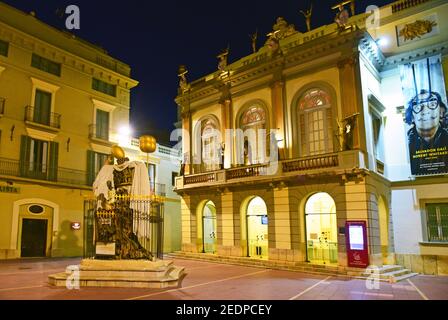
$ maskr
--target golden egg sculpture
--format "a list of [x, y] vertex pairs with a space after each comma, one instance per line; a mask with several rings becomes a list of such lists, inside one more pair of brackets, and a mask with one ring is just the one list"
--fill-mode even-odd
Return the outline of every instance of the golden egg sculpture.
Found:
[[111, 148], [111, 153], [115, 158], [120, 159], [125, 158], [125, 153], [123, 149], [119, 146], [117, 145], [113, 145]]
[[156, 149], [157, 148], [156, 139], [152, 136], [148, 135], [144, 135], [139, 138], [139, 146], [141, 151], [147, 153], [153, 153]]

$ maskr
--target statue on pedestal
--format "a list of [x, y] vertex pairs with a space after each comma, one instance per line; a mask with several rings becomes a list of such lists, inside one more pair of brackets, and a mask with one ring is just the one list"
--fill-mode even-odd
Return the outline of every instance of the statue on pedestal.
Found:
[[124, 157], [124, 152], [120, 152], [117, 160], [117, 164], [107, 164], [102, 167], [94, 183], [94, 193], [98, 200], [97, 213], [97, 243], [99, 242], [105, 247], [114, 248], [114, 250], [108, 252], [106, 256], [113, 256], [117, 259], [152, 259], [152, 253], [139, 242], [150, 236], [149, 231], [149, 213], [151, 206], [148, 198], [146, 201], [137, 201], [136, 197], [142, 198], [146, 195], [150, 195], [150, 188], [148, 172], [144, 163], [140, 161], [129, 161], [129, 159]]

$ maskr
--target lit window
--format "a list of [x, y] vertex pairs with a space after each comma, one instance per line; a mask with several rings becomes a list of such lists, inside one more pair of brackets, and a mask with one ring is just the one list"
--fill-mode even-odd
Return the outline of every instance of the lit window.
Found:
[[298, 107], [299, 138], [301, 149], [301, 155], [305, 156], [321, 154], [331, 152], [333, 151], [333, 145], [331, 101], [329, 94], [327, 92], [320, 89], [311, 89], [304, 93], [299, 102]]

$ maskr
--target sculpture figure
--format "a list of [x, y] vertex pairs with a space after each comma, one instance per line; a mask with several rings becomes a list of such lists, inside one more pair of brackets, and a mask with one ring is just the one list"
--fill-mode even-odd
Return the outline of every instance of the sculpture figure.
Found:
[[312, 4], [311, 5], [310, 9], [304, 12], [305, 11], [300, 10], [300, 11], [304, 16], [306, 20], [307, 29], [308, 33], [311, 29], [311, 20], [313, 7]]
[[254, 34], [250, 35], [251, 38], [252, 50], [254, 54], [257, 50], [256, 46], [257, 44], [258, 31], [257, 30]]

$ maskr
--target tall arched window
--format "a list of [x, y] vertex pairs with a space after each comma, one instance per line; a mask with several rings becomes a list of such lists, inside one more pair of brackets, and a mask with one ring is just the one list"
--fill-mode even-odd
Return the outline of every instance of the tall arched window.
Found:
[[301, 97], [298, 103], [297, 113], [299, 128], [299, 136], [301, 156], [307, 156], [333, 152], [333, 129], [332, 122], [331, 99], [329, 93], [319, 88], [312, 88], [314, 89], [307, 90]]
[[218, 125], [217, 121], [213, 118], [209, 117], [201, 121], [201, 165], [202, 171], [208, 171], [219, 170], [220, 153], [221, 143], [219, 133]]
[[263, 132], [258, 130], [267, 130], [267, 121], [266, 112], [264, 108], [258, 105], [254, 105], [246, 109], [242, 114], [240, 120], [240, 128], [246, 133], [244, 137], [244, 164], [247, 165], [259, 163], [263, 163], [265, 160], [265, 154], [266, 142], [265, 135], [267, 131]]

